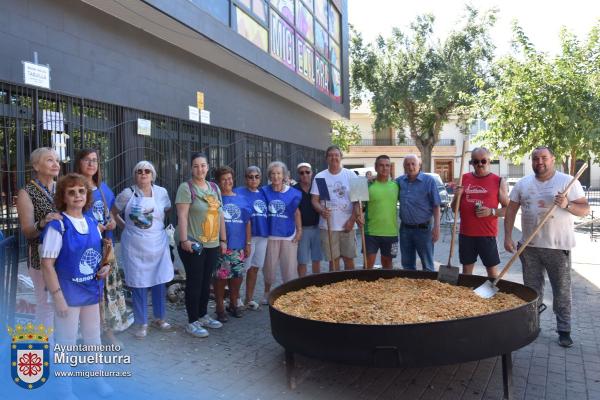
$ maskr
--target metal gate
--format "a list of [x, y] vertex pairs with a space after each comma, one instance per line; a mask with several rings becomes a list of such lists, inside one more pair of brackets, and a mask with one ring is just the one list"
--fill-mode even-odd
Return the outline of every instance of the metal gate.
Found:
[[[0, 228], [6, 236], [19, 235], [16, 208], [17, 191], [30, 179], [32, 171], [28, 155], [39, 146], [51, 146], [52, 129], [61, 129], [70, 137], [66, 142], [65, 155], [72, 160], [79, 149], [90, 147], [100, 151], [100, 167], [105, 181], [116, 194], [133, 183], [133, 168], [137, 162], [144, 159], [152, 162], [157, 170], [157, 184], [166, 188], [173, 200], [178, 184], [189, 177], [190, 169], [189, 160], [193, 152], [201, 151], [207, 154], [212, 170], [221, 165], [228, 165], [236, 171], [236, 184], [243, 184], [244, 168], [249, 165], [257, 165], [264, 170], [270, 161], [281, 160], [291, 167], [302, 161], [310, 162], [317, 170], [324, 166], [325, 159], [323, 151], [304, 146], [143, 111], [0, 81], [0, 200]], [[137, 118], [151, 120], [151, 136], [145, 136], [137, 134]], [[62, 164], [62, 173], [73, 171], [73, 161]], [[25, 242], [20, 239], [21, 251]]]

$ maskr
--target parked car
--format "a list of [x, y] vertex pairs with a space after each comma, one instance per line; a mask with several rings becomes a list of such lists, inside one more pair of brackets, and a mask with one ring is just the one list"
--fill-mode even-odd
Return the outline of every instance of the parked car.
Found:
[[440, 196], [441, 202], [441, 207], [446, 207], [450, 205], [451, 200], [445, 185], [442, 180], [439, 174], [435, 173], [424, 173], [433, 177], [436, 183], [438, 191]]

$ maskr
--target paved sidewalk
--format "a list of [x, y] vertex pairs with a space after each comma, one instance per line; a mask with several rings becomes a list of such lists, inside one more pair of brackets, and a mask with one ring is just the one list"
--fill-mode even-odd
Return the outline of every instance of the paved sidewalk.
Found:
[[[502, 399], [502, 367], [500, 357], [444, 367], [417, 369], [381, 369], [358, 367], [324, 362], [300, 356], [296, 357], [297, 388], [292, 391], [287, 387], [283, 348], [271, 337], [268, 312], [265, 308], [257, 312], [247, 311], [242, 319], [231, 318], [221, 330], [213, 330], [208, 339], [194, 339], [182, 331], [187, 321], [183, 305], [170, 305], [167, 317], [176, 327], [176, 332], [163, 333], [150, 329], [147, 339], [138, 341], [127, 332], [118, 335], [126, 344], [126, 352], [132, 355], [134, 376], [130, 379], [142, 386], [140, 395], [147, 394], [148, 398], [179, 398], [183, 395], [196, 399], [488, 399]], [[540, 335], [535, 342], [513, 354], [513, 395], [515, 399], [600, 399], [600, 283], [593, 284], [585, 276], [595, 280], [600, 270], [597, 242], [591, 242], [588, 235], [578, 234], [578, 245], [573, 256], [573, 337], [576, 344], [568, 350], [558, 346], [550, 290], [544, 295], [548, 310], [542, 314]], [[446, 263], [451, 229], [444, 228], [440, 243], [436, 247], [435, 260]], [[506, 279], [522, 282], [520, 266], [517, 261]], [[501, 250], [502, 266], [511, 255]], [[484, 267], [478, 266], [475, 273], [484, 274]], [[453, 265], [459, 265], [456, 255]], [[514, 238], [521, 237], [516, 231]]]

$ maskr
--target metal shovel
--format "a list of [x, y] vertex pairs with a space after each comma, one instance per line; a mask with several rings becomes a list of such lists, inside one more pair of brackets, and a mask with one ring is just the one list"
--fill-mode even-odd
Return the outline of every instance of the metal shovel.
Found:
[[[448, 262], [447, 265], [440, 265], [438, 273], [438, 281], [444, 282], [455, 285], [457, 285], [459, 276], [459, 267], [451, 266], [451, 260], [453, 255], [456, 230], [458, 219], [458, 213], [462, 192], [462, 190], [455, 202], [454, 213], [454, 218]], [[468, 147], [468, 141], [466, 138], [463, 142], [463, 150], [459, 174], [459, 181], [458, 186], [462, 186], [463, 172], [465, 158]]]
[[[508, 271], [514, 262], [525, 249], [530, 242], [531, 242], [538, 232], [547, 221], [557, 206], [555, 203], [546, 213], [535, 229], [525, 241], [521, 245], [516, 253], [511, 258], [495, 280], [492, 282], [488, 280], [473, 291], [479, 296], [486, 299], [493, 297], [498, 291], [497, 283]], [[588, 166], [586, 162], [581, 167], [575, 176], [568, 185], [563, 193], [567, 195], [572, 186], [578, 179]]]

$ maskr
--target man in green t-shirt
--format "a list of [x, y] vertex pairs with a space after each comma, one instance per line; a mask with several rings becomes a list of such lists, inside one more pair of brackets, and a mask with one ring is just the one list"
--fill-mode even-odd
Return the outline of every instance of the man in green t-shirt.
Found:
[[390, 158], [386, 155], [379, 155], [375, 161], [375, 168], [377, 173], [377, 177], [369, 186], [369, 201], [367, 205], [365, 219], [365, 240], [367, 255], [367, 269], [373, 268], [378, 250], [381, 250], [381, 262], [384, 269], [392, 269], [393, 265], [392, 259], [396, 257], [398, 249], [398, 226], [397, 203], [399, 188], [396, 182], [390, 179], [391, 169], [391, 163]]

